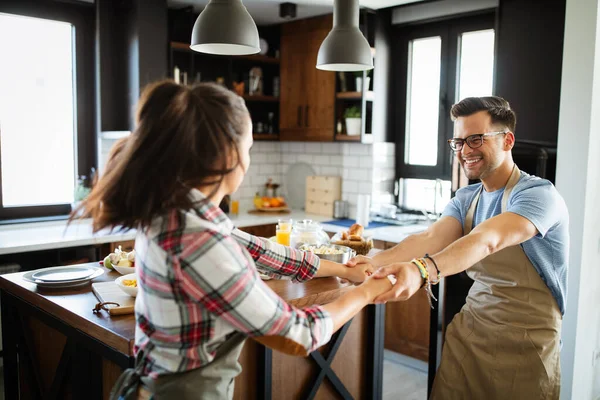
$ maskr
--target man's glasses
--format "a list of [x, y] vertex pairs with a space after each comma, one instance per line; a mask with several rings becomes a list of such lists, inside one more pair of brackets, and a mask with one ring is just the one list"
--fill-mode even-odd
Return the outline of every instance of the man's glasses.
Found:
[[481, 147], [484, 141], [483, 137], [488, 137], [495, 136], [501, 134], [505, 134], [509, 132], [492, 132], [481, 134], [474, 134], [469, 136], [464, 139], [458, 138], [449, 139], [448, 142], [452, 150], [456, 152], [461, 151], [465, 142], [471, 149], [475, 149]]

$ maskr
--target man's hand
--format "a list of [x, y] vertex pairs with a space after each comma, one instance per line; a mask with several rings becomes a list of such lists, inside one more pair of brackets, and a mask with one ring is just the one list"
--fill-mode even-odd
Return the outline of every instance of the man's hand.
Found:
[[423, 283], [423, 279], [417, 266], [410, 262], [402, 262], [390, 264], [377, 270], [373, 277], [377, 279], [387, 278], [388, 275], [394, 275], [397, 280], [396, 284], [388, 291], [378, 296], [374, 299], [374, 303], [384, 303], [388, 301], [403, 301], [408, 299], [419, 290]]

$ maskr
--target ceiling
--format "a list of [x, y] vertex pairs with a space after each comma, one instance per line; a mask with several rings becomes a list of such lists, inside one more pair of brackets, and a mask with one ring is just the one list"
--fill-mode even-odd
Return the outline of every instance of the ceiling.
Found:
[[[259, 25], [264, 25], [281, 23], [287, 21], [279, 16], [279, 4], [290, 0], [243, 0], [244, 4], [255, 21]], [[296, 19], [300, 19], [320, 15], [331, 13], [333, 9], [333, 0], [292, 0], [292, 2], [297, 4], [297, 12]], [[360, 6], [372, 9], [384, 8], [417, 2], [422, 0], [359, 0]], [[168, 0], [168, 4], [170, 8], [179, 8], [193, 5], [196, 11], [200, 12], [207, 3], [208, 5], [208, 0]]]

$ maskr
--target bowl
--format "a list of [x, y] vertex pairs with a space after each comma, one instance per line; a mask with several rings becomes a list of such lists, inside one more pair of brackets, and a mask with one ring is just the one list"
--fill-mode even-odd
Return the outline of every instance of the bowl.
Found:
[[122, 275], [132, 274], [135, 273], [135, 267], [131, 267], [123, 266], [113, 265], [113, 268]]
[[122, 275], [124, 276], [118, 277], [115, 281], [115, 282], [120, 289], [127, 294], [133, 297], [136, 297], [138, 292], [138, 287], [135, 287], [127, 286], [122, 282], [125, 280], [137, 280], [137, 277], [135, 273], [131, 273], [133, 274]]
[[[316, 254], [319, 258], [339, 263], [344, 264], [349, 260], [356, 255], [356, 252], [352, 249], [346, 246], [331, 244], [326, 244], [328, 245], [316, 246], [303, 245], [298, 249], [306, 251], [310, 251]], [[322, 248], [328, 248], [342, 251], [342, 253], [336, 254], [320, 254], [314, 250], [324, 249]]]

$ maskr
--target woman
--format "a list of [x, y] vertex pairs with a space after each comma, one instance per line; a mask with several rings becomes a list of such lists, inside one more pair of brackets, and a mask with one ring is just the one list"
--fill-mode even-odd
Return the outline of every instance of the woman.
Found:
[[[389, 281], [370, 279], [330, 304], [299, 309], [288, 305], [260, 280], [255, 263], [274, 276], [289, 276], [299, 281], [342, 271], [333, 263], [319, 263], [314, 255], [297, 251], [281, 246], [271, 245], [234, 230], [231, 222], [217, 206], [225, 195], [236, 191], [250, 165], [249, 151], [252, 144], [251, 121], [243, 99], [218, 85], [206, 84], [188, 87], [166, 81], [154, 84], [145, 91], [139, 103], [136, 129], [111, 167], [100, 180], [84, 204], [87, 215], [92, 217], [95, 231], [107, 227], [136, 228], [136, 267], [140, 289], [136, 301], [135, 370], [128, 370], [118, 379], [112, 398], [137, 398], [139, 389], [157, 399], [182, 399], [189, 398], [230, 399], [233, 394], [233, 380], [241, 372], [237, 359], [245, 339], [250, 336], [264, 344], [291, 354], [306, 355], [327, 342], [333, 333], [377, 296], [392, 287]], [[251, 243], [240, 246], [240, 238]]]

